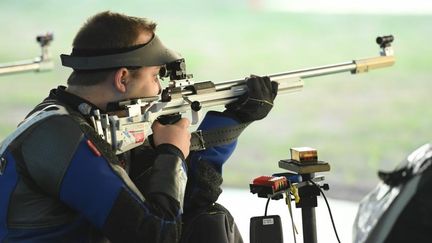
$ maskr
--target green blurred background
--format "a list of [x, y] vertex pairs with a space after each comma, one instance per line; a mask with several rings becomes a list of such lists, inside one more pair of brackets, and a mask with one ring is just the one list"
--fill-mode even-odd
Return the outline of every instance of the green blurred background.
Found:
[[154, 19], [158, 24], [158, 34], [167, 46], [180, 52], [186, 59], [189, 72], [194, 74], [195, 81], [211, 80], [217, 82], [241, 78], [251, 74], [261, 75], [338, 63], [360, 58], [377, 56], [380, 51], [374, 39], [379, 35], [393, 34], [396, 38], [393, 45], [397, 61], [395, 66], [360, 75], [342, 74], [306, 79], [303, 91], [278, 97], [274, 109], [267, 119], [254, 123], [242, 134], [236, 151], [224, 168], [225, 186], [246, 187], [254, 177], [282, 171], [277, 164], [279, 160], [288, 158], [290, 147], [309, 146], [318, 149], [320, 159], [330, 162], [332, 170], [324, 174], [330, 185], [330, 194], [334, 197], [358, 200], [377, 183], [376, 173], [378, 169], [391, 170], [414, 149], [431, 140], [432, 109], [429, 109], [431, 87], [430, 81], [432, 54], [432, 48], [428, 38], [432, 37], [432, 16], [428, 14], [394, 13], [332, 13], [282, 10], [283, 1], [213, 1], [207, 0], [169, 1], [165, 0], [139, 1], [88, 0], [62, 1], [1, 0], [0, 5], [0, 64], [38, 56], [40, 52], [34, 36], [48, 32], [54, 32], [54, 40], [50, 49], [55, 62], [55, 70], [45, 73], [26, 73], [0, 76], [0, 139], [5, 138], [32, 107], [47, 95], [49, 89], [65, 83], [70, 71], [59, 63], [59, 54], [70, 53], [72, 39], [80, 27], [89, 16], [104, 10], [108, 10]]

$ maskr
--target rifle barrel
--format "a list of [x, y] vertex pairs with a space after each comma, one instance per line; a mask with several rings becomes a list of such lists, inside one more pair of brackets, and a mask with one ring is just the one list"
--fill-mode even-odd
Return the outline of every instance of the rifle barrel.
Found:
[[53, 68], [53, 63], [51, 59], [45, 60], [41, 60], [41, 58], [35, 58], [35, 60], [30, 60], [11, 63], [0, 65], [0, 75], [10, 74], [23, 72], [34, 71], [38, 72], [47, 71]]
[[[268, 75], [271, 80], [274, 81], [279, 82], [283, 80], [295, 78], [299, 78], [303, 79], [320, 76], [328, 75], [337, 73], [348, 72], [355, 74], [369, 71], [371, 69], [381, 68], [391, 66], [394, 64], [395, 60], [394, 56], [380, 56], [378, 57], [356, 60], [349, 62], [323, 66], [305, 69], [301, 69], [292, 71], [279, 73]], [[241, 85], [245, 85], [245, 79], [238, 79], [219, 83], [215, 84], [216, 86], [216, 90], [222, 90], [231, 88], [232, 86]]]

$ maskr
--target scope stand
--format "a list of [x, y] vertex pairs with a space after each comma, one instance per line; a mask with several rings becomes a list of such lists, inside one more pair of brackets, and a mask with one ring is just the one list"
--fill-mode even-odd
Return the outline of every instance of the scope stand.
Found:
[[[303, 243], [317, 243], [316, 221], [315, 208], [317, 205], [317, 198], [320, 194], [320, 190], [314, 185], [308, 181], [312, 180], [315, 181], [315, 172], [322, 172], [330, 170], [330, 166], [328, 163], [321, 161], [317, 161], [316, 163], [306, 164], [300, 164], [293, 160], [280, 160], [279, 163], [279, 167], [301, 175], [303, 181], [297, 185], [300, 197], [300, 201], [296, 204], [296, 208], [302, 208], [302, 217], [303, 239]], [[328, 185], [325, 185], [324, 188], [328, 190]]]

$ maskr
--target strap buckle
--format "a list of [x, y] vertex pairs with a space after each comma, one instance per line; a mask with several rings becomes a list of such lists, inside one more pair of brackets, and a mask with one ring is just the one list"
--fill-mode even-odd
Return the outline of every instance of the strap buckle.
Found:
[[206, 149], [205, 145], [205, 141], [204, 139], [202, 130], [197, 130], [192, 134], [195, 134], [198, 139], [198, 143], [197, 146], [196, 151], [201, 151]]
[[3, 156], [3, 154], [1, 158], [0, 156], [0, 176], [3, 175], [4, 172], [6, 168], [7, 161]]

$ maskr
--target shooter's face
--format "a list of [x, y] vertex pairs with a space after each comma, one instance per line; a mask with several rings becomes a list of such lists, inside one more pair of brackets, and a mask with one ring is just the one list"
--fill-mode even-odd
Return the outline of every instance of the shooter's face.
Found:
[[[155, 96], [159, 94], [161, 89], [160, 83], [158, 77], [160, 66], [152, 66], [148, 67], [142, 67], [138, 69], [130, 79], [131, 82], [129, 83], [127, 91], [128, 93], [126, 94], [127, 98], [141, 98], [146, 97]], [[152, 33], [143, 31], [138, 37], [134, 45], [138, 45], [147, 43], [151, 40], [153, 35]]]
[[161, 87], [158, 76], [159, 74], [160, 66], [152, 66], [150, 67], [142, 67], [136, 71], [136, 73], [130, 79], [127, 90], [126, 98], [130, 99], [133, 98], [141, 98], [146, 97], [157, 96], [161, 91]]

